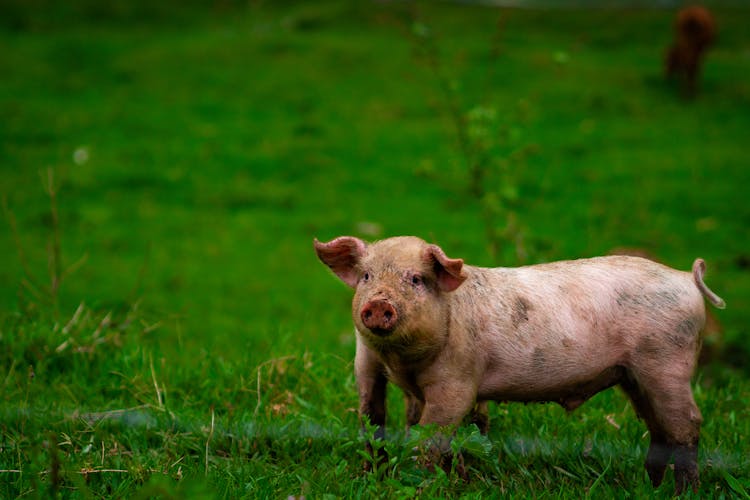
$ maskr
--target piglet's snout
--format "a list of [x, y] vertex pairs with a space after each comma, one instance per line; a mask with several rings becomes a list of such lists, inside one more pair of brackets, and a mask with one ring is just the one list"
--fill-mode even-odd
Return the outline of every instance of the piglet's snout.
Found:
[[398, 315], [395, 308], [391, 304], [385, 300], [377, 299], [369, 302], [361, 309], [361, 319], [365, 327], [374, 333], [380, 335], [385, 335], [392, 332], [398, 320]]

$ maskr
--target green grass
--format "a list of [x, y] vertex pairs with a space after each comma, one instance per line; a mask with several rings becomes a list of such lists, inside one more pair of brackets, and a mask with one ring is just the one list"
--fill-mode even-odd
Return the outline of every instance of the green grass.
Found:
[[[403, 404], [396, 389], [389, 394], [391, 468], [378, 474], [363, 474], [352, 367], [351, 294], [315, 259], [311, 241], [349, 233], [370, 238], [412, 233], [440, 243], [448, 254], [478, 265], [514, 265], [519, 262], [510, 241], [492, 256], [484, 202], [469, 195], [469, 176], [448, 102], [465, 114], [479, 105], [496, 111], [495, 133], [508, 133], [490, 147], [512, 170], [489, 175], [486, 193], [505, 193], [501, 209], [514, 212], [530, 263], [601, 254], [620, 246], [644, 248], [673, 267], [688, 269], [695, 256], [707, 259], [709, 284], [729, 305], [717, 314], [724, 334], [714, 347], [719, 363], [702, 368], [696, 381], [696, 398], [705, 418], [700, 453], [701, 497], [747, 497], [750, 384], [747, 380], [749, 204], [746, 142], [750, 128], [750, 42], [746, 36], [747, 9], [716, 9], [721, 37], [706, 61], [699, 98], [687, 102], [661, 80], [661, 56], [670, 39], [672, 12], [661, 10], [525, 11], [433, 4], [268, 3], [161, 6], [83, 2], [55, 10], [36, 3], [10, 2], [0, 24], [0, 193], [17, 225], [18, 243], [8, 223], [0, 229], [0, 497], [287, 497], [410, 497], [414, 496], [651, 497], [642, 464], [649, 439], [621, 392], [606, 391], [569, 416], [556, 405], [493, 405], [489, 439], [461, 430], [472, 480], [425, 471], [409, 457], [417, 438], [403, 436]], [[62, 268], [87, 258], [52, 297], [45, 293], [51, 237], [60, 230]], [[59, 224], [54, 225], [42, 180], [50, 167], [58, 184]], [[657, 495], [670, 497], [673, 485], [670, 472]], [[436, 48], [437, 75], [424, 53]], [[83, 147], [89, 160], [77, 164], [72, 155]], [[24, 274], [19, 247], [32, 277]]]

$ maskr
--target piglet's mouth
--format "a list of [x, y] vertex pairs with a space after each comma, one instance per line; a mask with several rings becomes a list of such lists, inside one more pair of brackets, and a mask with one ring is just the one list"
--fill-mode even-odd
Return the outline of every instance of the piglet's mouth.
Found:
[[385, 300], [377, 299], [366, 303], [361, 310], [360, 314], [360, 318], [364, 326], [374, 334], [380, 336], [386, 336], [393, 332], [399, 319], [398, 314], [394, 306]]
[[383, 337], [387, 337], [391, 334], [393, 330], [388, 330], [377, 328], [373, 328], [368, 330], [376, 336]]

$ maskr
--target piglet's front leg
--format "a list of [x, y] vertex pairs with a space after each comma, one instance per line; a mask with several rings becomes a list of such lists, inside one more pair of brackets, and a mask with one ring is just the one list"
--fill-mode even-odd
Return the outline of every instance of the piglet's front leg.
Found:
[[[359, 415], [363, 433], [368, 423], [376, 427], [374, 436], [375, 440], [385, 440], [386, 408], [386, 395], [387, 379], [382, 365], [367, 348], [362, 345], [358, 345], [355, 360], [355, 373], [357, 381], [359, 396]], [[373, 463], [381, 464], [387, 462], [387, 456], [383, 447], [377, 450], [377, 457], [373, 457], [373, 461], [366, 461], [364, 465], [365, 470], [371, 471]], [[375, 452], [369, 440], [366, 446], [368, 455], [373, 456]]]
[[[454, 381], [448, 381], [430, 385], [424, 388], [425, 403], [419, 423], [421, 425], [438, 425], [440, 429], [436, 435], [431, 439], [427, 453], [427, 467], [432, 468], [436, 465], [440, 466], [446, 473], [450, 473], [453, 461], [450, 444], [452, 436], [464, 417], [471, 411], [475, 404], [475, 393], [471, 384]], [[466, 480], [468, 476], [463, 463], [463, 459], [459, 454], [456, 471], [460, 477]]]

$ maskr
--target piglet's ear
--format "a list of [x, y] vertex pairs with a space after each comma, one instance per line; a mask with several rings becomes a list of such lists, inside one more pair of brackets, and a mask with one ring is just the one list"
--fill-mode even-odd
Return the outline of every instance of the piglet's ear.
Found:
[[465, 280], [466, 276], [462, 271], [463, 263], [463, 259], [452, 259], [447, 257], [441, 248], [436, 245], [429, 245], [425, 250], [424, 259], [432, 263], [436, 275], [439, 288], [443, 291], [449, 292], [458, 288]]
[[341, 280], [352, 288], [356, 287], [358, 280], [357, 266], [366, 251], [366, 245], [361, 239], [345, 236], [343, 236], [326, 243], [322, 243], [315, 239], [314, 245], [318, 258], [332, 270]]

